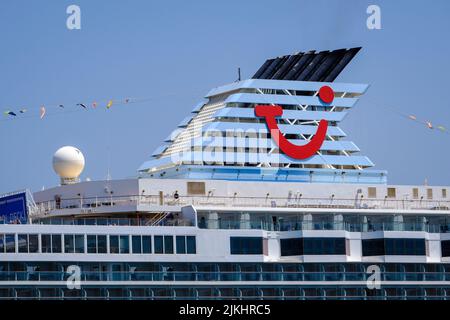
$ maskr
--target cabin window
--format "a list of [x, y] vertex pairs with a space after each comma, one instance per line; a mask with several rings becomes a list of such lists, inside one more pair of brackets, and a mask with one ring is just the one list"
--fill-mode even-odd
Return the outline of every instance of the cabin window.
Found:
[[65, 234], [64, 237], [64, 253], [73, 253], [75, 252], [74, 239], [74, 235], [72, 234]]
[[205, 195], [205, 182], [187, 182], [188, 195]]
[[179, 254], [195, 254], [196, 252], [196, 241], [195, 236], [176, 236], [176, 253]]
[[303, 245], [304, 255], [345, 255], [346, 253], [345, 242], [345, 238], [303, 238]]
[[110, 248], [110, 253], [113, 254], [118, 254], [119, 252], [119, 238], [120, 237], [111, 235], [109, 236]]
[[65, 234], [64, 237], [64, 252], [67, 253], [85, 253], [84, 246], [84, 235]]
[[362, 248], [363, 256], [395, 255], [408, 255], [417, 256], [426, 255], [425, 239], [412, 239], [404, 238], [398, 239], [388, 238], [386, 239], [372, 239], [362, 240]]
[[179, 254], [185, 254], [186, 252], [186, 237], [184, 236], [176, 236], [176, 253]]
[[302, 255], [303, 253], [303, 243], [302, 238], [292, 238], [290, 239], [280, 239], [281, 252], [281, 256], [293, 256]]
[[28, 253], [28, 238], [26, 234], [18, 234], [18, 252], [21, 253]]
[[257, 255], [263, 253], [263, 237], [230, 237], [230, 251], [232, 255], [239, 255], [241, 254], [246, 255], [250, 255], [254, 254]]
[[97, 253], [97, 239], [96, 235], [87, 235], [87, 253], [93, 253], [93, 254]]
[[156, 254], [160, 254], [164, 253], [163, 241], [163, 237], [161, 236], [155, 236], [154, 239], [154, 247], [155, 245], [154, 251]]
[[6, 252], [8, 253], [12, 253], [16, 252], [16, 247], [15, 234], [6, 234], [5, 237], [5, 244]]
[[429, 188], [428, 190], [427, 188], [427, 199], [429, 199], [429, 200], [433, 199], [433, 189]]
[[98, 253], [106, 254], [107, 252], [107, 236], [105, 235], [98, 235], [97, 238], [97, 247]]
[[78, 253], [85, 253], [84, 244], [84, 235], [75, 235], [75, 252]]
[[442, 189], [442, 198], [447, 198], [447, 189]]
[[396, 198], [396, 188], [387, 188], [387, 197], [390, 198]]
[[119, 249], [121, 254], [129, 254], [129, 236], [127, 235], [121, 235], [119, 239]]
[[404, 238], [400, 239], [385, 239], [385, 243], [386, 255], [426, 255], [425, 243], [425, 239], [411, 239]]
[[441, 249], [442, 257], [449, 257], [450, 255], [450, 240], [444, 240], [446, 241], [441, 241]]
[[4, 234], [0, 234], [0, 253], [4, 253], [5, 251], [6, 246], [5, 245], [5, 241]]
[[142, 253], [146, 254], [150, 254], [152, 252], [151, 247], [152, 247], [151, 242], [151, 236], [142, 236]]
[[37, 253], [39, 250], [39, 243], [38, 238], [39, 238], [37, 234], [30, 234], [29, 236], [28, 234], [28, 238], [29, 252], [32, 253]]
[[54, 234], [51, 236], [52, 240], [52, 252], [55, 253], [61, 253], [62, 251], [62, 236], [59, 234]]
[[385, 254], [384, 239], [369, 239], [367, 240], [362, 240], [362, 252], [363, 256], [380, 256]]
[[135, 254], [140, 254], [142, 253], [142, 249], [141, 236], [134, 236], [133, 234], [132, 239], [132, 253]]
[[418, 188], [414, 188], [412, 189], [413, 193], [413, 199], [418, 199], [419, 197], [419, 190]]
[[368, 187], [368, 197], [371, 198], [376, 198], [377, 196], [376, 187]]
[[41, 247], [42, 253], [52, 253], [52, 249], [51, 236], [50, 234], [42, 234], [41, 237]]
[[164, 236], [164, 253], [167, 254], [172, 254], [174, 253], [173, 236]]
[[42, 235], [41, 236], [41, 247], [42, 253], [61, 253], [61, 235], [57, 234], [44, 234]]
[[196, 254], [196, 237], [194, 236], [187, 236], [186, 239], [186, 250], [187, 254]]

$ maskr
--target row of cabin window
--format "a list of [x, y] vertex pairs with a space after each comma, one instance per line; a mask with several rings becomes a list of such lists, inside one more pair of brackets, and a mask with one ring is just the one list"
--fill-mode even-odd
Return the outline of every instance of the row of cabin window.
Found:
[[[346, 255], [346, 238], [292, 238], [290, 239], [280, 239], [281, 256], [308, 255]], [[230, 251], [232, 255], [263, 254], [264, 239], [260, 237], [230, 237]]]
[[[377, 188], [375, 187], [368, 187], [368, 198], [377, 198]], [[396, 198], [396, 188], [387, 188], [387, 198]], [[412, 198], [415, 199], [419, 199], [419, 188], [413, 188], [412, 191]], [[427, 199], [432, 201], [433, 197], [433, 189], [429, 188], [427, 188]], [[447, 189], [441, 189], [441, 197], [443, 198], [447, 198]]]
[[[316, 255], [344, 255], [349, 254], [349, 247], [345, 238], [290, 238], [286, 239], [280, 239], [281, 256]], [[426, 256], [426, 246], [425, 239], [411, 239], [403, 238], [397, 239], [390, 238], [372, 239], [362, 240], [362, 256], [400, 255]], [[247, 255], [252, 254], [263, 254], [263, 243], [264, 239], [260, 237], [230, 237], [230, 253], [236, 255], [243, 254]], [[443, 241], [442, 250], [442, 256], [450, 256], [450, 241]]]
[[[87, 251], [85, 251], [84, 235], [72, 234], [67, 234], [63, 235], [57, 234], [41, 234], [41, 253], [62, 253], [64, 247], [64, 253], [74, 253], [107, 254], [107, 235], [87, 235]], [[148, 254], [152, 253], [152, 236], [131, 235], [131, 248], [130, 245], [130, 237], [127, 235], [109, 235], [109, 253], [114, 254]], [[175, 236], [175, 247], [173, 236], [153, 236], [154, 242], [154, 253], [157, 254], [192, 254], [196, 254], [196, 241], [195, 236]], [[17, 234], [18, 246], [17, 251], [20, 253], [39, 253], [39, 234]], [[0, 234], [0, 253], [16, 253], [15, 234]]]

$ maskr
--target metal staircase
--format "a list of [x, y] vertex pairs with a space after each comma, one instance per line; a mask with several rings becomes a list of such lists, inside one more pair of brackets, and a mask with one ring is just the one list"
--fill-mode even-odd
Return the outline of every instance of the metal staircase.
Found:
[[154, 216], [145, 223], [146, 226], [155, 226], [160, 225], [161, 222], [166, 219], [166, 217], [171, 213], [169, 212], [157, 212]]

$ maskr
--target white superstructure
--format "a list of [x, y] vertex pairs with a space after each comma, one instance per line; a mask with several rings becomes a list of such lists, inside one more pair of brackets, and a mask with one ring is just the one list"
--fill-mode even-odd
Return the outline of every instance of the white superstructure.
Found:
[[[450, 294], [450, 203], [447, 186], [411, 186], [387, 184], [387, 171], [370, 169], [374, 165], [367, 157], [358, 155], [359, 149], [337, 125], [367, 89], [367, 85], [338, 83], [332, 82], [360, 48], [323, 52], [299, 53], [267, 60], [253, 78], [214, 89], [207, 96], [138, 170], [138, 177], [131, 179], [80, 182], [78, 178], [85, 165], [84, 155], [76, 147], [64, 147], [57, 151], [53, 160], [54, 169], [61, 178], [61, 185], [26, 196], [25, 192], [6, 195], [0, 199], [0, 212], [5, 223], [0, 225], [0, 298], [81, 299], [260, 299], [446, 299]], [[281, 108], [275, 122], [285, 139], [295, 146], [305, 146], [312, 142], [323, 120], [327, 120], [327, 132], [313, 156], [304, 159], [287, 156], [266, 120], [254, 114], [258, 105]], [[81, 289], [70, 289], [65, 283], [74, 265], [81, 270]], [[373, 269], [380, 273], [381, 287], [373, 289], [366, 285]], [[319, 93], [325, 86], [334, 96], [330, 100]], [[25, 224], [22, 213], [26, 212], [29, 223]]]

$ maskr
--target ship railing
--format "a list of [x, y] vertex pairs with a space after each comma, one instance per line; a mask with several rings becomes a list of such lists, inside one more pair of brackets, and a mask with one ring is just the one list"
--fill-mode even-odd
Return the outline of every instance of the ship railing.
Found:
[[281, 219], [275, 224], [272, 220], [252, 219], [248, 220], [230, 219], [201, 219], [198, 224], [199, 228], [206, 229], [248, 229], [272, 231], [297, 231], [314, 230], [321, 231], [342, 230], [350, 232], [366, 232], [389, 231], [409, 231], [435, 233], [450, 233], [450, 224], [445, 224], [411, 223], [405, 222], [387, 222], [373, 223], [369, 222], [363, 223], [343, 222], [309, 221]]
[[[80, 281], [99, 282], [112, 281], [221, 281], [293, 281], [367, 281], [371, 274], [363, 271], [255, 271], [242, 271], [238, 272], [234, 271], [116, 271], [112, 272], [96, 271], [82, 271], [80, 274]], [[5, 281], [67, 281], [72, 276], [68, 273], [59, 271], [0, 271], [0, 282]], [[383, 271], [380, 274], [380, 281], [450, 281], [450, 273], [439, 271], [432, 272], [422, 271], [395, 272]]]
[[97, 226], [156, 226], [154, 225], [163, 226], [193, 226], [192, 221], [187, 219], [171, 219], [159, 220], [156, 225], [153, 218], [88, 218], [54, 217], [49, 218], [45, 218], [41, 219], [38, 218], [33, 221], [33, 224], [52, 225], [74, 225]]
[[357, 209], [361, 210], [378, 209], [411, 210], [425, 210], [446, 211], [450, 211], [450, 201], [422, 200], [399, 200], [386, 198], [382, 199], [341, 199], [332, 197], [328, 198], [305, 198], [299, 197], [295, 198], [269, 197], [244, 197], [236, 196], [232, 197], [218, 196], [181, 196], [167, 195], [163, 196], [157, 195], [130, 195], [120, 196], [112, 195], [104, 197], [87, 197], [69, 198], [36, 203], [36, 210], [34, 216], [48, 215], [53, 211], [60, 210], [79, 209], [81, 213], [91, 213], [97, 211], [97, 209], [108, 209], [129, 206], [172, 206], [177, 207], [191, 205], [199, 207], [250, 207], [273, 208], [293, 208], [344, 209]]

